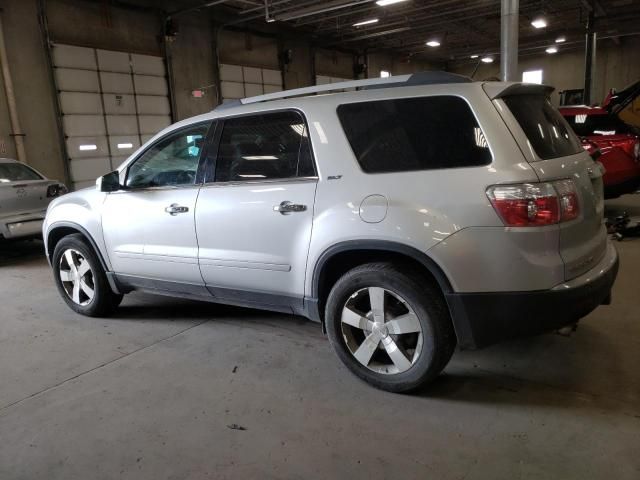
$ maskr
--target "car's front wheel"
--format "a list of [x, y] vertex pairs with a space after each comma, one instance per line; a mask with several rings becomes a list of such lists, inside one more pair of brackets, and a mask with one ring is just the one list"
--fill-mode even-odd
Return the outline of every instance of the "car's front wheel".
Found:
[[97, 317], [107, 316], [112, 313], [122, 300], [122, 295], [114, 294], [110, 287], [104, 270], [94, 250], [84, 239], [81, 234], [74, 234], [65, 237], [59, 241], [55, 248], [52, 260], [55, 282], [60, 293], [67, 305], [78, 313], [88, 316]]
[[407, 392], [416, 389], [434, 379], [447, 364], [454, 350], [456, 342], [451, 320], [443, 298], [435, 285], [407, 267], [403, 268], [390, 263], [370, 263], [350, 270], [337, 281], [330, 293], [326, 304], [325, 317], [326, 327], [331, 344], [341, 360], [355, 374], [376, 387], [393, 392]]

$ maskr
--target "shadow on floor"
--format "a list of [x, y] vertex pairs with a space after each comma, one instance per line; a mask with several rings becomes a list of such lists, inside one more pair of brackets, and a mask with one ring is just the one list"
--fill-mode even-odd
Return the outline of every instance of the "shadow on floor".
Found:
[[0, 267], [5, 266], [16, 266], [32, 262], [33, 260], [44, 259], [45, 257], [44, 245], [41, 240], [33, 240], [9, 241], [2, 239], [0, 241]]

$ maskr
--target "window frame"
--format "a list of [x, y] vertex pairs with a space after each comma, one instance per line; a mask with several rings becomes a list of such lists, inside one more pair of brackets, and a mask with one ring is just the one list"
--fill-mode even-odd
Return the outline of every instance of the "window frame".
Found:
[[[448, 93], [442, 94], [441, 93], [428, 95], [414, 95], [399, 97], [384, 98], [372, 100], [366, 100], [351, 102], [344, 102], [337, 105], [335, 111], [336, 119], [340, 124], [342, 133], [351, 153], [356, 166], [360, 172], [366, 175], [378, 175], [401, 174], [420, 172], [435, 172], [445, 170], [451, 170], [475, 168], [485, 168], [495, 163], [495, 155], [489, 138], [484, 134], [485, 130], [473, 106], [468, 99], [463, 96], [458, 94]], [[453, 97], [463, 100], [467, 105], [472, 115], [482, 132], [487, 142], [487, 147], [490, 154], [490, 160], [487, 164], [450, 167], [438, 169], [427, 169], [408, 170], [375, 172], [369, 172], [363, 169], [344, 129], [337, 110], [344, 105], [379, 102], [392, 100], [421, 99], [432, 98], [434, 97]]]
[[[317, 181], [319, 177], [308, 121], [303, 111], [296, 108], [282, 108], [280, 109], [255, 111], [216, 118], [217, 124], [216, 130], [211, 140], [207, 145], [206, 157], [204, 159], [204, 164], [203, 186], [231, 186], [235, 185], [283, 183], [289, 183], [305, 181]], [[308, 143], [312, 165], [315, 174], [312, 176], [303, 176], [283, 178], [239, 180], [227, 181], [217, 181], [215, 175], [223, 131], [227, 121], [246, 117], [282, 113], [288, 112], [293, 112], [299, 115], [308, 133]]]
[[[134, 159], [127, 163], [120, 176], [123, 188], [118, 192], [135, 192], [153, 190], [177, 189], [198, 187], [202, 185], [203, 172], [204, 162], [203, 164], [204, 154], [208, 148], [212, 133], [217, 129], [217, 123], [216, 119], [209, 119], [190, 124], [170, 131], [150, 144], [139, 153]], [[196, 178], [193, 184], [183, 185], [170, 185], [156, 186], [134, 187], [126, 187], [126, 181], [129, 175], [131, 167], [136, 163], [150, 150], [169, 137], [173, 136], [200, 126], [204, 126], [207, 125], [207, 131], [204, 137], [204, 144], [199, 153], [198, 162], [196, 172]]]

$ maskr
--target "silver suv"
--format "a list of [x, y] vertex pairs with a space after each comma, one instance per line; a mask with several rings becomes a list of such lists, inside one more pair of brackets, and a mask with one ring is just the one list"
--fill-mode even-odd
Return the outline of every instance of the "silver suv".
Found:
[[396, 392], [414, 389], [436, 377], [448, 362], [455, 348], [476, 348], [513, 337], [541, 333], [574, 323], [609, 299], [619, 260], [603, 225], [602, 168], [588, 154], [548, 99], [551, 87], [514, 83], [475, 82], [442, 71], [305, 88], [260, 96], [224, 104], [212, 112], [177, 123], [152, 138], [115, 171], [97, 180], [97, 187], [65, 195], [50, 205], [43, 229], [55, 281], [64, 300], [76, 312], [94, 317], [110, 314], [126, 293], [136, 290], [303, 315], [321, 323], [339, 357], [357, 376], [380, 388]]

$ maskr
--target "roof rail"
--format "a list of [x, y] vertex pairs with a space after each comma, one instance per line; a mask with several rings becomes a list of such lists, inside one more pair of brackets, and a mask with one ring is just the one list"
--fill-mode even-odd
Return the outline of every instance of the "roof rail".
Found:
[[219, 110], [241, 105], [263, 102], [300, 96], [306, 96], [318, 93], [323, 93], [354, 88], [357, 89], [374, 89], [409, 86], [436, 84], [459, 83], [468, 83], [473, 81], [468, 77], [441, 71], [429, 71], [418, 73], [381, 78], [347, 81], [288, 90], [226, 102], [215, 108]]

